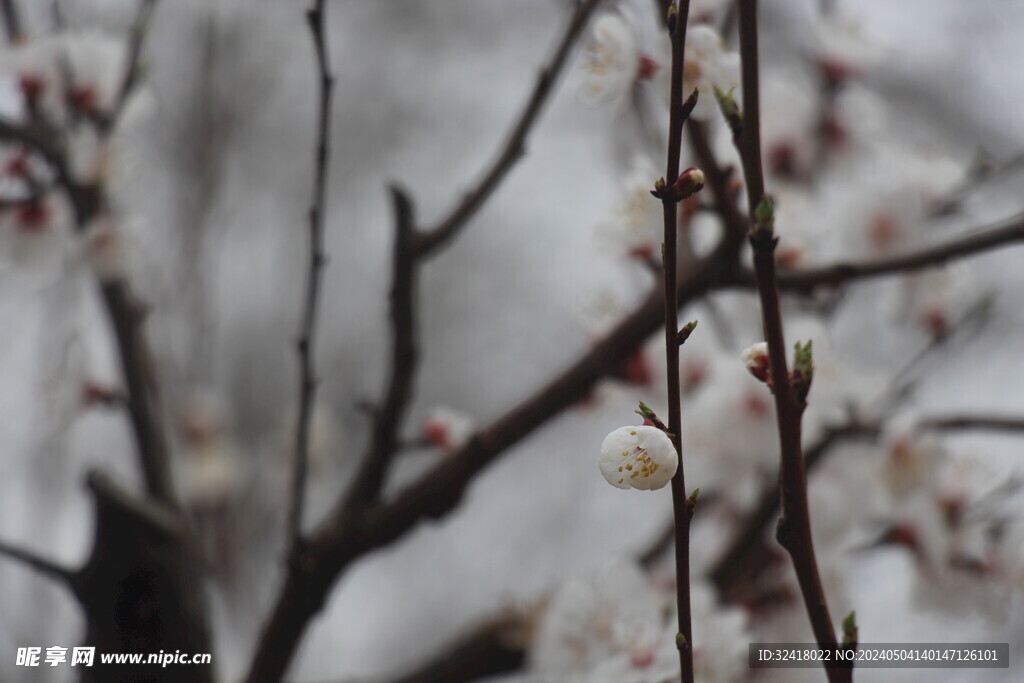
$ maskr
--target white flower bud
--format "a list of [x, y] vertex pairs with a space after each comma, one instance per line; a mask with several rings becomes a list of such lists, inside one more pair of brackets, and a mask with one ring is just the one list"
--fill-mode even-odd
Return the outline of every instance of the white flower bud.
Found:
[[473, 419], [467, 414], [446, 407], [440, 406], [435, 408], [426, 416], [421, 425], [421, 436], [427, 442], [450, 454], [460, 449], [472, 436], [475, 426]]
[[771, 386], [770, 365], [767, 342], [761, 342], [753, 345], [744, 351], [741, 357], [747, 369], [754, 377]]
[[664, 487], [676, 473], [678, 466], [678, 455], [672, 442], [664, 432], [657, 428], [648, 426], [626, 426], [611, 432], [602, 443], [599, 465], [602, 474], [609, 483], [619, 488], [634, 488], [642, 490], [654, 490]]

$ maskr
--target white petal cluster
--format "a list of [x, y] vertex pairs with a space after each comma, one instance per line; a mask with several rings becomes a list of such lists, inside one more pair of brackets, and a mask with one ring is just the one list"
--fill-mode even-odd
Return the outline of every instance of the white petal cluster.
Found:
[[94, 32], [65, 32], [33, 40], [11, 51], [3, 60], [2, 69], [16, 78], [24, 94], [28, 91], [34, 92], [40, 112], [53, 124], [62, 127], [74, 117], [92, 113], [106, 114], [112, 110], [123, 81], [127, 67], [127, 41], [110, 37]]
[[663, 211], [661, 202], [651, 196], [650, 191], [658, 175], [652, 164], [643, 156], [635, 158], [624, 178], [622, 199], [613, 207], [610, 218], [595, 227], [595, 236], [599, 242], [617, 254], [624, 254], [634, 258], [651, 259], [657, 256], [663, 230]]
[[238, 492], [242, 483], [241, 477], [240, 458], [231, 434], [229, 408], [221, 395], [209, 389], [198, 389], [193, 391], [182, 408], [178, 423], [183, 453], [182, 467], [184, 479], [185, 497], [190, 506], [200, 509], [210, 509], [229, 504], [231, 500]]
[[688, 28], [684, 61], [684, 97], [694, 89], [699, 91], [698, 103], [692, 113], [694, 119], [707, 120], [718, 115], [718, 107], [714, 92], [715, 87], [726, 93], [740, 86], [740, 63], [738, 53], [728, 51], [720, 35], [710, 26], [702, 24]]
[[[589, 580], [574, 578], [566, 582], [555, 592], [541, 619], [530, 655], [531, 673], [546, 683], [653, 683], [679, 678], [679, 660], [675, 643], [676, 617], [672, 595], [655, 590], [650, 579], [634, 564], [620, 563]], [[726, 683], [742, 680], [746, 672], [747, 644], [750, 640], [745, 617], [740, 610], [719, 607], [708, 585], [697, 582], [691, 587], [695, 672], [703, 683]]]
[[613, 12], [603, 14], [596, 19], [593, 25], [592, 38], [588, 46], [583, 67], [586, 73], [578, 92], [578, 97], [585, 105], [596, 107], [618, 101], [628, 92], [638, 73], [640, 60], [636, 30], [629, 20], [618, 13]]
[[648, 426], [626, 426], [611, 432], [602, 443], [599, 464], [602, 475], [611, 485], [625, 489], [653, 490], [663, 488], [677, 472], [679, 458], [671, 441], [659, 428]]

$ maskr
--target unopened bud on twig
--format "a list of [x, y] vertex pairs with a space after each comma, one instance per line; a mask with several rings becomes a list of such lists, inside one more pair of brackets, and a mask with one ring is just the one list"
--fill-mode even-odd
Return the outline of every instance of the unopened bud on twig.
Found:
[[719, 108], [731, 130], [734, 140], [738, 140], [742, 131], [742, 114], [733, 96], [733, 90], [724, 91], [716, 86], [712, 90], [718, 103]]
[[704, 187], [705, 175], [699, 168], [691, 167], [683, 171], [671, 187], [667, 187], [664, 178], [660, 178], [655, 184], [655, 189], [651, 191], [652, 195], [664, 201], [678, 202], [693, 196]]
[[768, 351], [768, 347], [766, 342], [761, 342], [751, 346], [742, 353], [741, 357], [747, 369], [755, 378], [771, 387], [772, 383], [770, 371], [770, 363]]
[[668, 428], [647, 404], [640, 400], [639, 405], [639, 409], [634, 412], [644, 418], [645, 422], [649, 422], [651, 426], [653, 426], [667, 433], [668, 433]]
[[753, 215], [754, 221], [751, 232], [754, 237], [771, 237], [774, 233], [774, 204], [770, 195], [764, 194], [755, 208]]
[[791, 381], [795, 395], [800, 403], [805, 403], [812, 383], [814, 370], [812, 352], [812, 344], [810, 340], [805, 344], [801, 346], [800, 342], [796, 342], [795, 349], [794, 368], [792, 372]]
[[685, 501], [685, 508], [687, 516], [692, 519], [695, 511], [700, 492], [700, 487], [694, 489]]
[[850, 646], [857, 644], [858, 636], [858, 629], [855, 616], [855, 611], [851, 611], [842, 621], [843, 637], [843, 645]]
[[681, 111], [683, 121], [689, 118], [698, 101], [699, 96], [699, 92], [697, 88], [694, 88], [691, 93], [683, 103]]
[[676, 340], [679, 346], [684, 344], [697, 326], [698, 322], [696, 320], [688, 323], [678, 332]]

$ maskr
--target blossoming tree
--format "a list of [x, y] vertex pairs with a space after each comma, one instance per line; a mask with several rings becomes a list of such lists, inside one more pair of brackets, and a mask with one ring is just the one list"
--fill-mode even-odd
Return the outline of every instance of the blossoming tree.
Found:
[[[829, 1], [801, 16], [805, 25], [798, 40], [767, 21], [756, 0], [586, 0], [544, 8], [563, 23], [495, 155], [447, 210], [433, 208], [435, 188], [390, 184], [390, 247], [347, 230], [353, 218], [337, 189], [360, 182], [337, 149], [352, 151], [361, 132], [338, 126], [348, 81], [351, 4], [312, 2], [301, 34], [293, 7], [253, 9], [275, 13], [295, 35], [304, 35], [311, 119], [285, 125], [217, 86], [218, 50], [239, 48], [247, 11], [229, 4], [171, 9], [155, 0], [139, 0], [129, 17], [100, 3], [0, 2], [9, 41], [0, 60], [0, 235], [12, 285], [57, 294], [36, 352], [52, 379], [38, 398], [23, 387], [4, 386], [23, 400], [47, 405], [39, 458], [11, 488], [45, 499], [69, 495], [68, 472], [86, 471], [94, 533], [76, 560], [32, 541], [32, 523], [4, 527], [0, 553], [54, 582], [72, 597], [85, 629], [70, 635], [45, 622], [30, 635], [49, 630], [105, 652], [213, 652], [214, 667], [118, 666], [117, 675], [140, 680], [280, 680], [363, 674], [403, 681], [453, 681], [508, 674], [528, 681], [739, 681], [751, 678], [746, 647], [753, 642], [817, 642], [838, 649], [880, 639], [862, 563], [900, 557], [900, 578], [921, 613], [982, 619], [961, 632], [995, 639], [1019, 638], [1020, 624], [1010, 618], [1023, 583], [1017, 469], [959, 449], [950, 432], [1021, 432], [1024, 421], [1013, 409], [944, 404], [941, 413], [927, 395], [938, 363], [945, 370], [960, 361], [972, 337], [1008, 316], [970, 258], [1024, 241], [1021, 206], [997, 191], [1017, 160], [1004, 154], [976, 157], [971, 140], [944, 145], [892, 120], [901, 114], [879, 92], [875, 76], [901, 47], [881, 44]], [[574, 323], [586, 339], [500, 410], [486, 407], [503, 373], [533, 378], [515, 349], [484, 366], [488, 391], [473, 398], [437, 389], [436, 345], [467, 355], [457, 331], [432, 332], [433, 273], [459, 274], [453, 260], [528, 149], [555, 93], [575, 89], [561, 106], [586, 126], [588, 148], [611, 141], [609, 169], [620, 180], [593, 194], [587, 182], [557, 182], [533, 168], [554, 200], [529, 209], [556, 221], [593, 223], [593, 253], [603, 259]], [[496, 477], [490, 471], [537, 451], [526, 472], [503, 472], [492, 490], [510, 492], [500, 521], [478, 535], [477, 556], [504, 558], [486, 618], [428, 606], [442, 601], [422, 578], [446, 573], [420, 556], [405, 579], [364, 591], [363, 612], [347, 614], [333, 602], [384, 549], [415, 545], [431, 521], [455, 526], [488, 510], [472, 493]], [[267, 261], [246, 261], [249, 235], [209, 226], [271, 220], [275, 210], [254, 198], [263, 168], [247, 157], [226, 166], [231, 139], [253, 122], [301, 131], [312, 197], [305, 220], [286, 211]], [[413, 586], [397, 603], [409, 631], [368, 634], [390, 644], [372, 662], [336, 662], [315, 623], [348, 624], [337, 640], [354, 639], [387, 596]], [[200, 74], [188, 98], [157, 74], [148, 85], [147, 44], [200, 25]], [[333, 287], [334, 257], [344, 271], [386, 252], [387, 287]], [[576, 539], [591, 533], [570, 511], [614, 521], [615, 531], [587, 545], [603, 562], [576, 559]], [[519, 292], [481, 271], [489, 325]], [[331, 373], [380, 363], [379, 385], [341, 391]], [[271, 314], [261, 283], [293, 256], [288, 289], [268, 288], [288, 317]], [[354, 354], [352, 320], [386, 307], [387, 328], [362, 337]], [[183, 188], [163, 200], [140, 201], [143, 186], [177, 175]], [[229, 75], [231, 83], [271, 101], [258, 68]], [[405, 41], [430, 19], [404, 9], [394, 30]], [[563, 544], [568, 560], [533, 574], [525, 565]], [[797, 672], [833, 681], [871, 675], [841, 666]], [[532, 340], [545, 337], [544, 316], [531, 303], [526, 321]], [[485, 574], [486, 561], [463, 563], [457, 584]], [[793, 670], [761, 670], [757, 680], [796, 680]], [[535, 538], [515, 530], [565, 526], [558, 536]], [[427, 649], [423, 625], [447, 617]], [[14, 611], [3, 632], [22, 646]], [[271, 139], [268, 166], [288, 164]], [[210, 303], [232, 281], [229, 308]], [[113, 454], [99, 461], [76, 451], [77, 445]], [[486, 335], [485, 348], [505, 349], [508, 338]], [[225, 210], [220, 193], [246, 199]], [[565, 232], [573, 250], [587, 238]]]

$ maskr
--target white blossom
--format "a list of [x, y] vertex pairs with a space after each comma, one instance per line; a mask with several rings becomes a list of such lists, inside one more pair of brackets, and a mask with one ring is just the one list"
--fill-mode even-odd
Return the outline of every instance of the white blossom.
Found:
[[860, 76], [865, 72], [881, 66], [892, 55], [892, 51], [867, 34], [855, 18], [838, 13], [825, 13], [820, 16], [811, 34], [811, 48], [813, 56], [819, 67], [831, 78], [838, 81]]
[[181, 411], [178, 423], [179, 432], [183, 445], [184, 457], [182, 461], [185, 487], [185, 497], [191, 506], [201, 509], [212, 509], [226, 505], [237, 493], [241, 484], [240, 462], [229, 429], [228, 407], [219, 395], [209, 390], [196, 390], [191, 393]]
[[632, 23], [619, 12], [602, 13], [593, 23], [592, 38], [588, 45], [583, 66], [586, 74], [578, 92], [579, 100], [587, 105], [596, 107], [621, 100], [632, 86], [638, 74], [640, 63], [637, 32]]
[[611, 485], [625, 489], [632, 487], [641, 490], [653, 490], [663, 488], [672, 478], [678, 469], [678, 455], [672, 442], [659, 428], [648, 426], [625, 426], [612, 432], [603, 440], [599, 462], [601, 473]]
[[692, 113], [693, 119], [708, 120], [718, 115], [718, 107], [714, 92], [714, 87], [726, 93], [740, 86], [740, 63], [738, 53], [728, 51], [718, 33], [712, 28], [704, 24], [689, 27], [687, 31], [684, 62], [684, 96], [688, 96], [693, 89], [697, 89], [699, 93], [698, 102]]
[[645, 260], [656, 258], [663, 234], [663, 205], [650, 194], [658, 175], [652, 164], [645, 157], [636, 157], [623, 181], [623, 198], [614, 207], [608, 220], [596, 225], [596, 238], [614, 252]]
[[890, 314], [895, 322], [913, 325], [934, 337], [942, 337], [951, 332], [956, 323], [977, 300], [977, 291], [972, 285], [973, 277], [968, 264], [954, 264], [941, 268], [935, 268], [906, 275], [902, 277], [887, 304]]
[[[589, 580], [574, 578], [567, 581], [554, 593], [541, 619], [530, 655], [531, 670], [545, 683], [658, 683], [679, 678], [679, 659], [675, 642], [677, 623], [673, 593], [661, 593], [654, 588], [650, 579], [633, 563], [620, 563]], [[746, 672], [746, 652], [750, 637], [746, 630], [746, 618], [739, 609], [719, 607], [709, 586], [696, 580], [691, 587], [691, 606], [695, 673], [702, 683], [729, 683], [742, 680]]]

